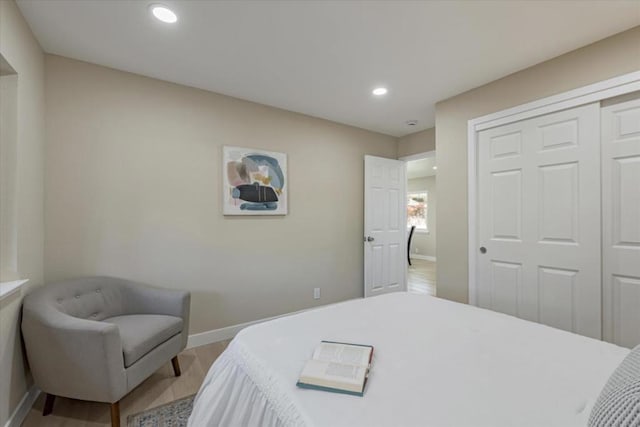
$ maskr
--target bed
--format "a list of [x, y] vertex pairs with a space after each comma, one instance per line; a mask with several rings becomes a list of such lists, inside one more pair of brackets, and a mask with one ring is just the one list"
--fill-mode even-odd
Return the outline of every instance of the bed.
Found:
[[[377, 426], [385, 427], [440, 426], [472, 427], [531, 426], [586, 426], [591, 409], [608, 378], [630, 351], [624, 348], [498, 313], [425, 295], [394, 293], [331, 305], [255, 325], [240, 332], [211, 367], [197, 395], [189, 422], [190, 426]], [[374, 358], [364, 397], [351, 396], [297, 388], [296, 381], [305, 363], [321, 339], [375, 345]]]

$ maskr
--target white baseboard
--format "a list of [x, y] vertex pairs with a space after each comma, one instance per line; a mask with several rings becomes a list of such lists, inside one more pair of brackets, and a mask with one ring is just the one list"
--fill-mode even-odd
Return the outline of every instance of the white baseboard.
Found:
[[301, 310], [294, 312], [257, 320], [208, 331], [190, 335], [189, 336], [186, 348], [188, 349], [205, 345], [225, 340], [231, 339], [244, 328], [260, 323], [286, 316], [303, 312], [311, 309], [310, 307], [309, 309]]
[[436, 262], [436, 257], [424, 255], [416, 254], [411, 254], [410, 257], [413, 258], [417, 259], [426, 260], [434, 262]]
[[[186, 348], [188, 349], [205, 345], [225, 340], [231, 339], [244, 328], [257, 324], [268, 321], [304, 312], [318, 308], [320, 306], [316, 306], [288, 313], [239, 324], [195, 334], [189, 335]], [[331, 305], [343, 303], [350, 300], [346, 300], [344, 301], [337, 302], [321, 305], [324, 307]]]
[[188, 349], [205, 345], [233, 338], [241, 330], [249, 326], [265, 321], [270, 319], [266, 319], [239, 324], [195, 334], [189, 335], [186, 348]]
[[41, 391], [34, 385], [27, 391], [22, 399], [19, 403], [14, 411], [5, 424], [4, 427], [20, 427], [24, 421], [28, 413], [38, 397]]

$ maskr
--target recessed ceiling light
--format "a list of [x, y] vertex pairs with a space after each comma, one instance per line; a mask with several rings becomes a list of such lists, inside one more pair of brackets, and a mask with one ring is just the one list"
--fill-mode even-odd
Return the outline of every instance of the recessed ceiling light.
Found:
[[372, 93], [377, 96], [381, 96], [387, 94], [388, 91], [387, 88], [383, 87], [378, 87], [374, 89], [373, 89]]
[[433, 166], [433, 170], [437, 170], [439, 168], [437, 166]]
[[163, 22], [168, 23], [173, 23], [177, 22], [177, 15], [171, 10], [165, 6], [160, 4], [155, 4], [150, 6], [151, 11], [155, 18]]
[[418, 120], [409, 120], [405, 122], [408, 126], [416, 126], [418, 124]]

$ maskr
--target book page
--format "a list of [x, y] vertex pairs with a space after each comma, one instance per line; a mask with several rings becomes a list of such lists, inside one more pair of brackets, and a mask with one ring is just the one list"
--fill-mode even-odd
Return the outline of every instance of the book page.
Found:
[[372, 349], [371, 347], [357, 346], [353, 345], [322, 342], [316, 349], [313, 355], [313, 359], [317, 360], [354, 365], [367, 366], [369, 363], [370, 356]]
[[339, 387], [340, 384], [357, 386], [356, 391], [364, 382], [367, 369], [361, 366], [349, 365], [338, 363], [315, 360], [309, 360], [305, 366], [300, 376], [301, 381], [313, 384], [328, 385]]
[[360, 368], [355, 365], [349, 365], [329, 362], [326, 368], [325, 373], [326, 376], [332, 376], [339, 377], [350, 380], [357, 380], [358, 375]]

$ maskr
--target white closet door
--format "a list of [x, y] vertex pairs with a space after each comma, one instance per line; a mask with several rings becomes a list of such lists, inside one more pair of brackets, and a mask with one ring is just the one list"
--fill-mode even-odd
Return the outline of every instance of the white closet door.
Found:
[[600, 166], [600, 110], [596, 103], [479, 132], [478, 163], [479, 216], [478, 301], [480, 306], [595, 338], [601, 338]]
[[622, 346], [631, 347], [640, 344], [640, 100], [634, 100], [602, 108], [602, 144], [603, 254], [603, 330], [604, 339]]

